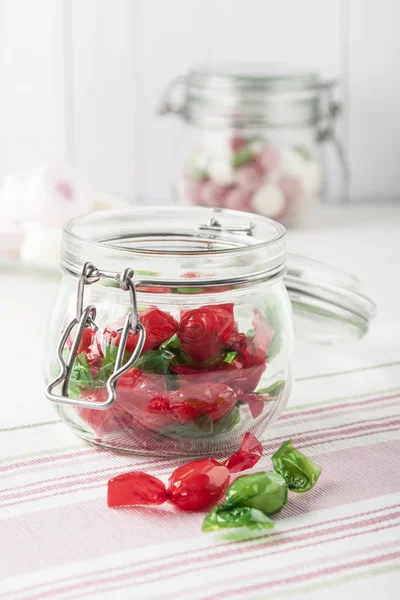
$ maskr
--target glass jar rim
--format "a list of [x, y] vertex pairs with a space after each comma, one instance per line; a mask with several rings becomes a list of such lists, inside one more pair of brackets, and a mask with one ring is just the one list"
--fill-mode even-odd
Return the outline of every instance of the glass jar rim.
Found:
[[[64, 226], [61, 254], [62, 271], [79, 278], [85, 263], [91, 262], [97, 270], [120, 275], [127, 268], [134, 270], [134, 279], [140, 292], [147, 294], [168, 293], [174, 287], [183, 295], [202, 293], [206, 290], [213, 293], [240, 288], [247, 294], [246, 288], [283, 279], [294, 309], [295, 319], [301, 326], [299, 337], [324, 343], [346, 339], [358, 339], [364, 336], [375, 313], [375, 304], [360, 292], [357, 279], [340, 268], [312, 257], [290, 254], [286, 271], [287, 256], [285, 228], [273, 220], [252, 214], [224, 209], [201, 207], [160, 207], [154, 207], [111, 210], [91, 213], [75, 218]], [[154, 248], [155, 244], [162, 244], [163, 248]], [[184, 244], [185, 250], [175, 247]], [[160, 230], [168, 235], [160, 237]]]
[[219, 208], [150, 206], [146, 207], [100, 211], [77, 217], [64, 226], [61, 253], [61, 269], [79, 276], [86, 261], [90, 262], [100, 269], [119, 272], [128, 267], [133, 268], [139, 276], [166, 283], [188, 281], [188, 273], [196, 273], [196, 283], [203, 285], [214, 284], [218, 280], [224, 283], [228, 281], [248, 281], [272, 276], [284, 270], [286, 261], [286, 232], [284, 227], [271, 219], [257, 215]]

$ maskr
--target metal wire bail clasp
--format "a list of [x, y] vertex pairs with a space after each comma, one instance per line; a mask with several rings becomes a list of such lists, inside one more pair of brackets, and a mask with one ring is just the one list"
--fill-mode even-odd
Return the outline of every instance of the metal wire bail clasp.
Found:
[[[122, 273], [114, 273], [98, 270], [90, 263], [84, 263], [78, 286], [76, 316], [68, 325], [62, 335], [57, 348], [57, 360], [61, 370], [59, 376], [47, 385], [45, 392], [46, 397], [53, 402], [100, 410], [107, 410], [116, 401], [116, 389], [119, 377], [128, 370], [132, 368], [142, 351], [146, 337], [145, 327], [140, 323], [137, 307], [136, 290], [133, 280], [134, 270], [129, 268]], [[69, 383], [73, 367], [85, 327], [89, 327], [96, 331], [98, 329], [95, 322], [96, 314], [96, 309], [94, 305], [89, 305], [84, 309], [84, 294], [85, 286], [98, 282], [100, 278], [113, 279], [119, 283], [122, 290], [130, 292], [130, 309], [123, 326], [114, 369], [106, 384], [108, 395], [106, 401], [98, 402], [82, 400], [69, 397], [68, 392]], [[139, 336], [135, 349], [128, 361], [123, 365], [123, 360], [129, 332]], [[64, 359], [63, 353], [68, 339], [75, 327], [77, 327], [76, 335], [72, 344], [67, 364]], [[57, 394], [52, 391], [61, 383], [61, 393]]]

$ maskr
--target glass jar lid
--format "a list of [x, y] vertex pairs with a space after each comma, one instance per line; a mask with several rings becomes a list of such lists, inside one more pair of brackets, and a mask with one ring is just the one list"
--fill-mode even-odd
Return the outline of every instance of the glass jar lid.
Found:
[[[265, 63], [224, 64], [202, 65], [193, 69], [170, 86], [161, 113], [171, 112], [179, 114], [188, 120], [206, 124], [229, 124], [234, 126], [247, 125], [267, 125], [271, 126], [296, 125], [317, 122], [321, 117], [321, 91], [332, 88], [334, 81], [322, 82], [319, 73], [313, 69]], [[183, 99], [177, 104], [172, 100], [175, 83], [184, 83]]]
[[287, 272], [284, 279], [292, 304], [295, 320], [296, 337], [306, 342], [330, 343], [338, 341], [356, 340], [362, 338], [368, 331], [370, 322], [376, 313], [376, 307], [374, 303], [360, 292], [360, 284], [358, 278], [329, 263], [298, 253], [288, 255]]
[[64, 271], [78, 277], [87, 261], [104, 271], [121, 272], [128, 268], [134, 268], [138, 290], [159, 293], [175, 288], [181, 293], [203, 293], [206, 286], [215, 293], [252, 285], [283, 277], [294, 311], [297, 337], [309, 341], [328, 342], [359, 338], [366, 334], [370, 321], [375, 313], [375, 304], [359, 292], [358, 279], [327, 263], [299, 254], [290, 254], [287, 262], [285, 228], [278, 223], [262, 216], [225, 209], [200, 207], [149, 207], [133, 209], [96, 212], [74, 219], [64, 227], [61, 255], [61, 266]]

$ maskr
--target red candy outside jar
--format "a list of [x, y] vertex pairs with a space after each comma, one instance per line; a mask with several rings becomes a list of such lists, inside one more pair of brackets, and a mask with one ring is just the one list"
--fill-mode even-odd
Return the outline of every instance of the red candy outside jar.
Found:
[[[286, 406], [291, 387], [293, 332], [292, 308], [288, 290], [296, 302], [296, 312], [307, 335], [325, 342], [346, 331], [349, 337], [361, 337], [365, 332], [374, 307], [346, 285], [342, 299], [351, 298], [357, 304], [348, 329], [349, 317], [341, 321], [336, 311], [336, 301], [329, 306], [321, 294], [321, 308], [316, 322], [304, 317], [313, 313], [306, 295], [302, 298], [298, 293], [300, 282], [286, 275], [286, 249], [284, 228], [272, 220], [234, 211], [203, 208], [156, 208], [98, 212], [72, 220], [64, 229], [61, 265], [63, 275], [50, 323], [45, 371], [47, 397], [53, 401], [59, 415], [76, 434], [90, 442], [115, 450], [170, 456], [179, 455], [206, 457], [235, 452], [249, 431], [260, 440]], [[221, 486], [221, 469], [204, 462], [211, 491], [216, 480]], [[171, 492], [182, 506], [188, 502], [182, 488], [172, 485]], [[231, 466], [240, 470], [249, 459], [240, 454]], [[327, 315], [325, 329], [321, 328], [322, 307]], [[190, 474], [186, 473], [184, 480], [190, 487]], [[326, 290], [331, 293], [332, 285], [330, 280]]]
[[108, 481], [108, 489], [107, 502], [109, 507], [130, 507], [135, 506], [158, 505], [168, 501], [182, 511], [196, 511], [207, 510], [214, 506], [223, 496], [230, 481], [230, 474], [240, 472], [251, 468], [257, 464], [263, 453], [263, 446], [251, 433], [247, 433], [238, 451], [222, 463], [210, 458], [201, 459], [186, 464], [175, 469], [169, 478], [167, 487], [159, 479], [140, 471], [136, 471], [120, 475]]

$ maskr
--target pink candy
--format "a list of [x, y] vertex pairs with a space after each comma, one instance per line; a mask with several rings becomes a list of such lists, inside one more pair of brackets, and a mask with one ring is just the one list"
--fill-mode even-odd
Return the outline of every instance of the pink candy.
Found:
[[280, 178], [278, 184], [285, 195], [286, 199], [288, 203], [292, 201], [301, 194], [301, 186], [298, 178], [294, 176], [285, 175]]
[[239, 168], [236, 174], [236, 181], [239, 186], [246, 189], [251, 191], [257, 189], [261, 185], [263, 178], [264, 174], [263, 170], [257, 162], [253, 162], [243, 166]]
[[231, 189], [225, 198], [224, 207], [235, 210], [238, 210], [247, 212], [251, 210], [251, 202], [252, 192], [238, 187], [236, 187]]
[[258, 161], [262, 167], [264, 169], [268, 172], [275, 171], [280, 167], [281, 163], [281, 154], [278, 149], [277, 149], [272, 146], [268, 145], [263, 147], [258, 156]]
[[224, 198], [229, 191], [230, 187], [226, 185], [220, 184], [215, 183], [211, 181], [206, 181], [202, 184], [202, 188], [200, 194], [200, 204], [208, 206], [215, 206], [219, 207], [224, 205]]
[[247, 145], [247, 140], [241, 136], [239, 135], [234, 135], [231, 140], [231, 149], [235, 152]]

